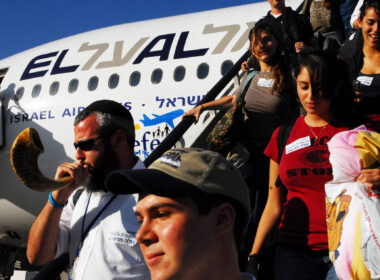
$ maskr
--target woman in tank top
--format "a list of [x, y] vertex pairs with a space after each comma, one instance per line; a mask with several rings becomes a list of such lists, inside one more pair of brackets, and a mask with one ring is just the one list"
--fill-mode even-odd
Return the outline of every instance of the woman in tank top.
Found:
[[[363, 39], [363, 47], [356, 52], [351, 54], [350, 57], [346, 57], [351, 67], [352, 75], [354, 78], [354, 89], [356, 93], [356, 97], [355, 100], [358, 111], [369, 119], [367, 125], [369, 128], [380, 132], [380, 52], [380, 1], [376, 0], [366, 0], [360, 9], [360, 16], [358, 20]], [[346, 54], [344, 46], [341, 53]]]

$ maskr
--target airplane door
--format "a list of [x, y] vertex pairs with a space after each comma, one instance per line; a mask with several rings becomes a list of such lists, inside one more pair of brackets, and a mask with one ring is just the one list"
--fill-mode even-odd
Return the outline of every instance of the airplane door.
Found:
[[[4, 97], [2, 96], [0, 96], [0, 148], [4, 147], [5, 143], [5, 111], [3, 103]], [[8, 68], [4, 68], [6, 69], [0, 69], [0, 93], [2, 89], [1, 86], [1, 85], [6, 74], [8, 70]]]

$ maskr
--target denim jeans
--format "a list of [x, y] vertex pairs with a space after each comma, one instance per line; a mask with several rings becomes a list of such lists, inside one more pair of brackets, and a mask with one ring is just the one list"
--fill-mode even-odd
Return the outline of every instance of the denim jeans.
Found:
[[310, 279], [311, 280], [318, 280], [323, 279], [330, 280], [334, 280], [338, 279], [336, 275], [334, 267], [328, 256], [328, 252], [324, 253], [314, 253], [298, 251], [282, 246], [277, 246], [274, 271], [275, 275], [274, 279], [277, 280], [283, 279], [302, 280]]
[[340, 13], [343, 21], [345, 33], [345, 37], [347, 38], [348, 37], [352, 34], [354, 30], [352, 28], [350, 24], [350, 21], [352, 13], [356, 6], [358, 2], [358, 0], [347, 0], [340, 4]]

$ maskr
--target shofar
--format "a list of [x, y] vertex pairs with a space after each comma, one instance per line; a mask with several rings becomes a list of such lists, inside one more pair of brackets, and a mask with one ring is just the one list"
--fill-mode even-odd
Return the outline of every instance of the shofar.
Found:
[[42, 192], [49, 192], [63, 187], [69, 184], [73, 179], [70, 177], [65, 177], [55, 180], [50, 179], [44, 176], [39, 169], [38, 164], [38, 156], [45, 151], [38, 133], [34, 128], [25, 128], [16, 138], [11, 149], [10, 159], [13, 170], [24, 185], [34, 190]]

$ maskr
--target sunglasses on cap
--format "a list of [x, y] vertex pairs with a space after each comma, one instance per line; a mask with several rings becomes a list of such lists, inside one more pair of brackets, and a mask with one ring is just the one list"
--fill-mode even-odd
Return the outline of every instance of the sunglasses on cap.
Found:
[[77, 151], [78, 148], [83, 151], [88, 151], [92, 149], [95, 142], [96, 141], [104, 137], [104, 134], [103, 136], [99, 136], [94, 138], [86, 139], [82, 140], [77, 143], [73, 143], [74, 146]]

